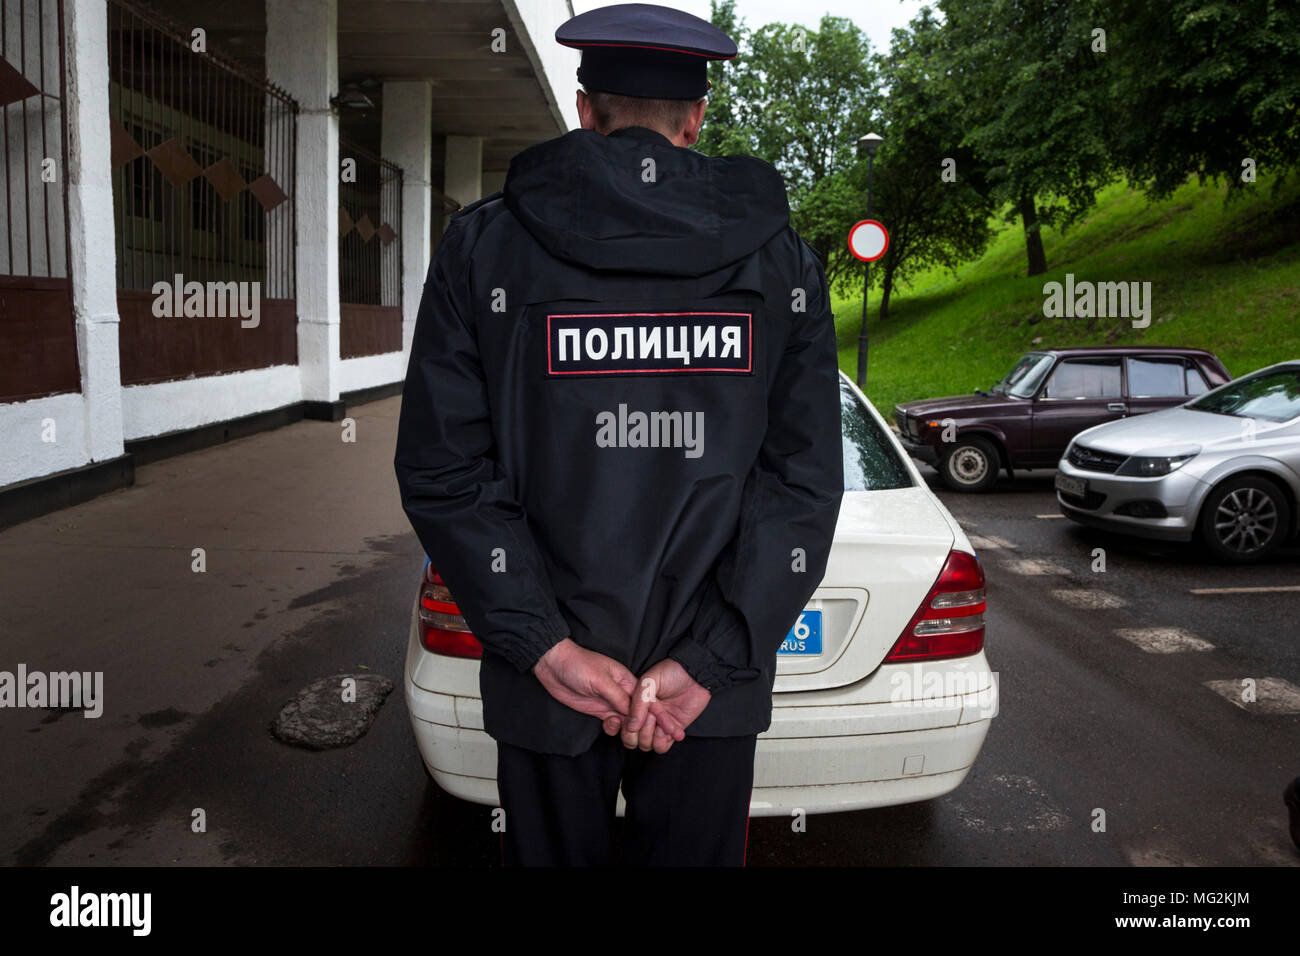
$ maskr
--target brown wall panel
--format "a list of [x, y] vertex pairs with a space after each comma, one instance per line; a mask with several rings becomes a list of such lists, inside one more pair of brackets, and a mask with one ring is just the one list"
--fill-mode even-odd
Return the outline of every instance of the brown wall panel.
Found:
[[402, 350], [402, 316], [401, 307], [340, 303], [340, 358], [346, 358], [395, 352]]
[[0, 402], [24, 401], [52, 394], [81, 391], [75, 324], [71, 303], [70, 279], [11, 276], [0, 276]]
[[121, 321], [119, 341], [122, 385], [151, 383], [297, 363], [296, 304], [293, 299], [260, 299], [260, 322], [256, 328], [243, 328], [239, 316], [209, 318], [187, 317], [160, 318], [153, 315], [154, 295], [148, 291], [118, 290], [118, 304]]

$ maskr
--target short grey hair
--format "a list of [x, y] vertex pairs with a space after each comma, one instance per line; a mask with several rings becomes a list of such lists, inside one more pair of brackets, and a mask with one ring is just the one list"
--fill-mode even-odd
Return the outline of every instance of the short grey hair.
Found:
[[597, 130], [603, 132], [630, 126], [642, 126], [672, 135], [679, 131], [685, 124], [691, 112], [704, 97], [689, 99], [660, 99], [636, 97], [596, 90], [589, 90], [584, 86], [584, 91], [590, 99], [595, 116]]

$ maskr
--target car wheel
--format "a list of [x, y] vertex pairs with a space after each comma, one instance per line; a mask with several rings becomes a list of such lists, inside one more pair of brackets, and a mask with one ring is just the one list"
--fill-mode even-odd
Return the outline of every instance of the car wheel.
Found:
[[1226, 480], [1212, 490], [1203, 507], [1200, 519], [1200, 531], [1205, 544], [1216, 557], [1234, 563], [1247, 563], [1261, 560], [1274, 552], [1288, 536], [1291, 517], [1287, 499], [1277, 484], [1266, 478], [1251, 475]]
[[980, 437], [960, 437], [946, 448], [941, 458], [939, 470], [943, 481], [952, 490], [963, 492], [983, 492], [997, 481], [1000, 457], [992, 442]]

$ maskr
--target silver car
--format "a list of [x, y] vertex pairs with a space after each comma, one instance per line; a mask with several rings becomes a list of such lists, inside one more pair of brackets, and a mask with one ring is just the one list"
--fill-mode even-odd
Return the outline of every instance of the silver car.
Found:
[[1257, 561], [1269, 555], [1295, 534], [1300, 498], [1300, 360], [1273, 365], [1224, 384], [1176, 408], [1102, 424], [1083, 431], [1072, 440], [1058, 466], [1055, 486], [1062, 514], [1084, 524], [1153, 538], [1187, 541], [1199, 537], [1216, 557], [1233, 562]]

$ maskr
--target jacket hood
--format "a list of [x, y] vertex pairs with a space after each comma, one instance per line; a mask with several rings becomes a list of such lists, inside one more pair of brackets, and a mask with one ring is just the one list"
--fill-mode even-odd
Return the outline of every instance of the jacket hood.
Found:
[[770, 164], [749, 156], [712, 157], [674, 145], [657, 131], [631, 126], [606, 135], [589, 130], [577, 130], [529, 148], [513, 158], [503, 190], [506, 207], [551, 255], [596, 270], [623, 270], [681, 276], [702, 276], [750, 255], [789, 224], [789, 209], [782, 177]]

